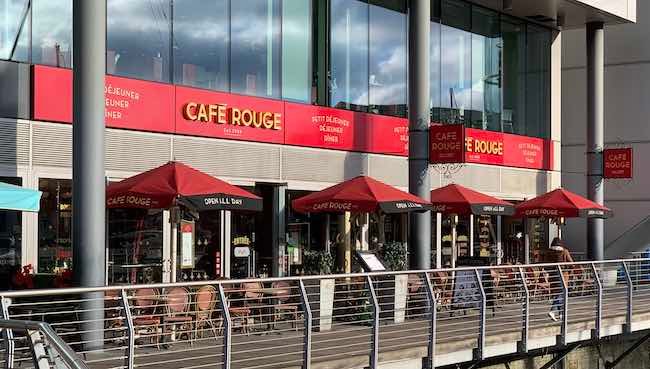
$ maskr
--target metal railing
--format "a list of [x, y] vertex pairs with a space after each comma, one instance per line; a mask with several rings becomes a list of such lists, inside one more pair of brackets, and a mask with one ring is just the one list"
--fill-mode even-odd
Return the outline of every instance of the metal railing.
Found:
[[[27, 346], [30, 350], [33, 366], [40, 369], [58, 368], [81, 369], [89, 369], [86, 364], [57, 334], [47, 323], [41, 322], [0, 319], [0, 329], [2, 332], [5, 344], [5, 351], [9, 345], [15, 349], [16, 345], [21, 346]], [[7, 349], [7, 353], [11, 352]]]
[[[309, 368], [315, 363], [339, 361], [339, 367], [377, 367], [380, 362], [423, 357], [429, 368], [509, 354], [518, 353], [650, 328], [650, 258], [590, 263], [511, 265], [433, 270], [239, 280], [201, 281], [182, 283], [0, 292], [2, 318], [45, 322], [92, 368], [108, 369], [146, 367], [185, 369], [209, 367], [238, 368]], [[28, 345], [7, 336], [0, 346], [4, 367], [35, 367]]]

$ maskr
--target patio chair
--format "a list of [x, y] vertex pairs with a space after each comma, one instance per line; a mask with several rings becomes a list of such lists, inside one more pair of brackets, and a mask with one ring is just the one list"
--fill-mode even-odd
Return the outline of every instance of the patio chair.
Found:
[[195, 310], [195, 338], [200, 333], [203, 338], [203, 328], [209, 327], [215, 337], [218, 337], [218, 333], [222, 328], [222, 319], [219, 319], [219, 323], [215, 326], [213, 318], [213, 312], [216, 305], [216, 299], [217, 293], [215, 288], [210, 285], [206, 285], [199, 288], [196, 293]]
[[163, 335], [171, 329], [173, 331], [179, 328], [179, 336], [185, 334], [192, 345], [193, 344], [192, 325], [194, 320], [191, 314], [190, 307], [191, 301], [189, 291], [183, 287], [172, 287], [165, 292], [165, 300], [166, 314], [163, 318]]
[[133, 322], [135, 334], [135, 339], [146, 337], [151, 338], [151, 344], [155, 344], [160, 349], [160, 330], [161, 320], [157, 312], [159, 293], [157, 289], [149, 288], [144, 288], [135, 290], [133, 298], [134, 302], [133, 315]]
[[282, 318], [288, 315], [292, 318], [291, 325], [296, 331], [298, 327], [297, 323], [299, 316], [299, 309], [298, 304], [295, 300], [291, 298], [291, 287], [288, 282], [282, 281], [272, 282], [271, 287], [273, 291], [273, 296], [275, 300], [273, 304], [273, 329], [275, 329], [277, 321], [282, 320]]
[[424, 283], [419, 275], [415, 274], [409, 274], [407, 281], [407, 290], [406, 313], [407, 316], [411, 315], [415, 315], [419, 314], [421, 310], [425, 307], [428, 297], [426, 297], [426, 291], [424, 291]]
[[268, 310], [269, 304], [264, 302], [263, 285], [259, 282], [245, 282], [240, 285], [243, 292], [243, 303], [245, 308], [248, 308], [248, 317], [250, 325], [255, 325], [255, 316], [259, 317], [261, 323], [263, 320], [264, 312]]

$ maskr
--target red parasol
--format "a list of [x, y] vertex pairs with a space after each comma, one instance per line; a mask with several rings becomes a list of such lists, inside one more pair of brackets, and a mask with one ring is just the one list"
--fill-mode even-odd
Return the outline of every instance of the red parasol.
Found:
[[443, 213], [465, 215], [471, 214], [480, 215], [512, 215], [515, 211], [514, 205], [508, 202], [470, 189], [457, 184], [450, 184], [448, 185], [431, 191], [431, 202], [433, 205], [433, 211]]
[[402, 213], [414, 211], [424, 211], [431, 210], [431, 205], [425, 200], [367, 176], [359, 176], [318, 192], [313, 193], [292, 201], [293, 208], [300, 212], [327, 212], [331, 213], [352, 212], [373, 212], [380, 210], [386, 213]]
[[164, 165], [139, 174], [108, 186], [106, 195], [108, 208], [124, 208], [163, 209], [174, 206], [176, 202], [197, 210], [247, 210], [260, 211], [262, 207], [262, 199], [254, 194], [220, 180], [200, 171], [181, 163], [172, 161]]
[[516, 208], [517, 216], [558, 218], [562, 217], [607, 218], [612, 216], [612, 211], [608, 208], [596, 203], [581, 196], [561, 188], [557, 189], [519, 204]]

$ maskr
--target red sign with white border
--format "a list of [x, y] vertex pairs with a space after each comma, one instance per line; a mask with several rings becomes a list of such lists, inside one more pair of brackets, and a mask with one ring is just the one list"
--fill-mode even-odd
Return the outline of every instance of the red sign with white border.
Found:
[[604, 159], [604, 178], [613, 179], [631, 179], [633, 176], [633, 153], [632, 148], [615, 148], [611, 149], [605, 149], [603, 153]]
[[[111, 76], [105, 76], [105, 115], [107, 127], [139, 130], [155, 132], [174, 132], [173, 112], [174, 87], [170, 85]], [[72, 123], [72, 70], [35, 65], [33, 70], [34, 90], [34, 119], [39, 120]]]
[[465, 162], [465, 133], [464, 126], [460, 124], [451, 124], [447, 125], [432, 125], [430, 128], [430, 163], [458, 163]]

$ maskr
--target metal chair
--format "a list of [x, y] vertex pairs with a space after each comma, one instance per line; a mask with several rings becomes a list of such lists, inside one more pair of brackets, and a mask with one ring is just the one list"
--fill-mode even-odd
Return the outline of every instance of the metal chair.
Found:
[[150, 288], [136, 289], [133, 297], [134, 303], [134, 307], [133, 322], [136, 339], [143, 337], [150, 337], [152, 345], [154, 342], [159, 349], [160, 346], [160, 329], [161, 321], [160, 316], [156, 314], [158, 305], [159, 293], [157, 289]]
[[202, 328], [209, 327], [213, 333], [215, 337], [218, 337], [218, 331], [222, 329], [222, 319], [220, 319], [219, 324], [215, 325], [212, 317], [216, 303], [216, 299], [217, 293], [215, 288], [209, 284], [201, 287], [196, 291], [195, 304], [195, 338], [200, 333], [203, 338], [203, 332]]
[[273, 296], [275, 300], [273, 304], [273, 327], [275, 330], [276, 322], [286, 315], [290, 315], [293, 319], [291, 323], [292, 327], [297, 330], [297, 325], [299, 314], [298, 304], [291, 299], [291, 287], [288, 282], [283, 281], [273, 282], [271, 287], [274, 291]]
[[192, 324], [194, 320], [190, 313], [190, 305], [191, 301], [189, 291], [183, 287], [172, 287], [165, 292], [166, 311], [167, 315], [163, 317], [163, 335], [171, 328], [172, 332], [178, 327], [180, 331], [179, 336], [184, 333], [193, 345]]

